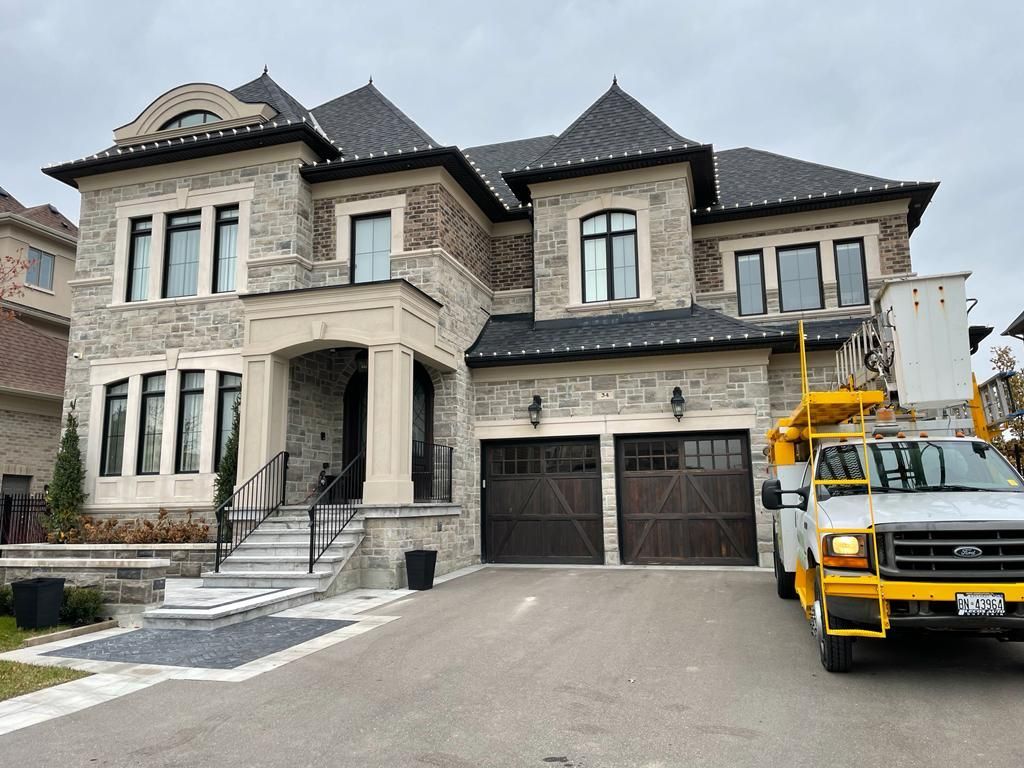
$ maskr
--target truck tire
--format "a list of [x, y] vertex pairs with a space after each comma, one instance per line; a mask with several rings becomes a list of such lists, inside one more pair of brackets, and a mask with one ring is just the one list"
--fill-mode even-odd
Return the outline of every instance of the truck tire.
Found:
[[[815, 638], [818, 642], [820, 658], [823, 667], [830, 673], [846, 673], [851, 670], [853, 659], [853, 638], [848, 636], [836, 636], [829, 633], [826, 628], [823, 613], [821, 581], [821, 570], [819, 567], [815, 585], [815, 599], [813, 620], [815, 624]], [[834, 628], [843, 628], [844, 624], [841, 619], [831, 618], [829, 624]]]
[[773, 531], [773, 555], [774, 573], [778, 598], [789, 600], [797, 598], [797, 594], [795, 590], [795, 573], [790, 573], [786, 572], [779, 554], [777, 535]]

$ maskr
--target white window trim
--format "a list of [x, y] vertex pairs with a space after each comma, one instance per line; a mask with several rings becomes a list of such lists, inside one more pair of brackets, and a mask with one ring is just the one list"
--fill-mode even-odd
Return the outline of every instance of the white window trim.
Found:
[[[606, 193], [567, 211], [567, 238], [569, 293], [566, 309], [570, 311], [601, 310], [618, 307], [640, 306], [652, 303], [654, 299], [653, 291], [650, 237], [650, 203], [644, 199]], [[581, 262], [581, 221], [589, 216], [608, 209], [628, 210], [636, 213], [637, 264], [638, 274], [638, 297], [596, 302], [583, 302], [583, 280]]]
[[[352, 245], [351, 240], [352, 218], [377, 214], [389, 213], [391, 220], [391, 246], [390, 256], [395, 257], [403, 254], [405, 249], [404, 238], [404, 213], [406, 205], [406, 194], [389, 196], [335, 204], [336, 232], [336, 240], [335, 263], [341, 266], [345, 282], [349, 282], [351, 269], [350, 262]], [[316, 266], [324, 266], [321, 262]]]
[[[246, 286], [247, 280], [252, 201], [255, 195], [255, 183], [248, 183], [201, 190], [178, 189], [176, 193], [116, 203], [116, 227], [112, 306], [127, 305], [132, 306], [159, 303], [172, 303], [181, 298], [216, 297], [236, 294]], [[162, 297], [167, 216], [176, 212], [197, 209], [201, 212], [199, 263], [197, 293], [195, 297]], [[216, 235], [216, 208], [236, 204], [239, 208], [235, 291], [214, 293], [212, 283], [214, 246]], [[129, 257], [131, 219], [152, 216], [148, 294], [145, 300], [138, 302], [126, 302], [127, 276]]]

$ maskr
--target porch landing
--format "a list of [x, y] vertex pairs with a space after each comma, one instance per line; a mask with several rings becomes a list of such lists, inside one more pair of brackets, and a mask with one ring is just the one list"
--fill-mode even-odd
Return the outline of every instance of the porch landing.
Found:
[[308, 587], [298, 588], [236, 588], [203, 586], [203, 579], [167, 579], [164, 606], [144, 612], [141, 622], [145, 628], [211, 630], [304, 605], [314, 600], [316, 596], [316, 590]]

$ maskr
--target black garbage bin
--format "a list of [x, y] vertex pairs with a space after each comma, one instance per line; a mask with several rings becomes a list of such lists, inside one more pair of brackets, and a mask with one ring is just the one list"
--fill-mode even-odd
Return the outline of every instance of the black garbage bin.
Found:
[[14, 611], [17, 628], [32, 629], [49, 627], [58, 624], [63, 597], [65, 580], [61, 578], [47, 578], [39, 577], [12, 583]]
[[437, 550], [413, 550], [405, 552], [407, 572], [408, 588], [414, 590], [427, 590], [432, 589], [437, 556]]

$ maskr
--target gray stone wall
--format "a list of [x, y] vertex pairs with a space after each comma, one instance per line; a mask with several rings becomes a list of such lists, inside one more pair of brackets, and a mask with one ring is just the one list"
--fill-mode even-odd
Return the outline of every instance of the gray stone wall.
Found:
[[35, 558], [39, 559], [82, 558], [93, 560], [138, 559], [160, 559], [169, 561], [164, 573], [169, 577], [198, 578], [202, 572], [213, 570], [216, 557], [216, 543], [201, 544], [161, 544], [153, 545], [81, 544], [64, 545], [58, 544], [32, 544], [0, 546], [0, 558]]
[[0, 409], [0, 474], [25, 475], [32, 477], [30, 493], [41, 493], [45, 485], [50, 482], [61, 433], [61, 416], [51, 416]]
[[516, 291], [514, 292], [496, 292], [492, 304], [492, 314], [499, 315], [532, 313], [532, 291]]
[[[800, 402], [802, 395], [802, 385], [799, 356], [795, 354], [773, 356], [768, 371], [768, 378], [772, 418], [782, 418], [788, 416]], [[808, 371], [808, 383], [811, 391], [828, 391], [836, 388], [836, 370], [833, 353], [816, 353], [809, 358]]]
[[534, 199], [534, 279], [536, 287], [536, 316], [538, 320], [574, 316], [566, 310], [566, 304], [580, 304], [582, 296], [569, 296], [568, 214], [571, 209], [607, 193], [648, 200], [650, 207], [650, 246], [654, 302], [643, 309], [669, 309], [688, 305], [694, 282], [689, 199], [685, 178], [612, 187], [591, 191], [570, 193]]

